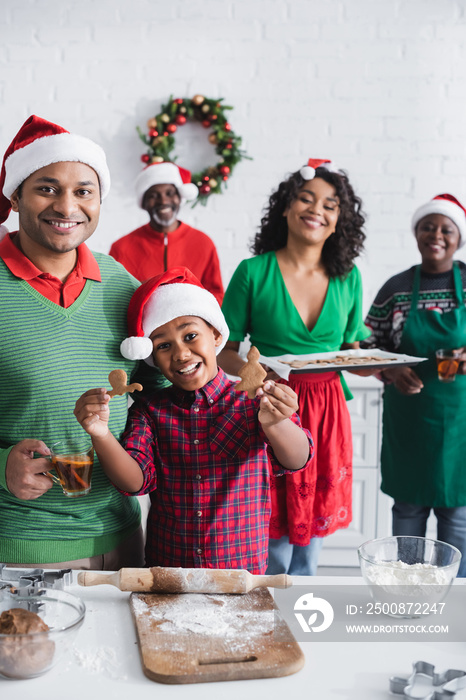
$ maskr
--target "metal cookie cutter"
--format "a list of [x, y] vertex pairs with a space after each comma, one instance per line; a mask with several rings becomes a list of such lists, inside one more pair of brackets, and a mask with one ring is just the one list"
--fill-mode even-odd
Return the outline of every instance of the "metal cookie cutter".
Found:
[[0, 563], [0, 588], [14, 588], [20, 596], [35, 595], [39, 589], [48, 588], [53, 588], [59, 590], [64, 590], [65, 586], [71, 584], [72, 580], [72, 569], [50, 570], [46, 570], [39, 568], [34, 569], [6, 568], [6, 564]]
[[[455, 698], [457, 691], [466, 688], [466, 671], [460, 670], [450, 669], [441, 673], [436, 673], [434, 665], [421, 661], [413, 663], [413, 673], [407, 678], [392, 677], [389, 679], [390, 691], [394, 694], [408, 698], [415, 698], [418, 700], [446, 700]], [[421, 693], [425, 690], [425, 694]]]
[[71, 569], [56, 570], [7, 568], [4, 563], [0, 563], [0, 600], [10, 597], [13, 599], [18, 599], [18, 605], [36, 613], [41, 609], [44, 603], [40, 599], [40, 597], [46, 595], [48, 589], [64, 590], [65, 585], [72, 583], [72, 573]]

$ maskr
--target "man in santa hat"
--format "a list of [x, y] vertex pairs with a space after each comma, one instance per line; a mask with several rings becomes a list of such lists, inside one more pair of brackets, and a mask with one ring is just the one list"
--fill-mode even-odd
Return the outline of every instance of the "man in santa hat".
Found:
[[[91, 252], [85, 244], [98, 225], [101, 202], [109, 192], [110, 178], [104, 151], [95, 143], [33, 115], [23, 125], [5, 153], [0, 178], [0, 224], [7, 220], [11, 209], [19, 214], [19, 230], [10, 234], [2, 225], [3, 238], [0, 243], [0, 316], [3, 336], [0, 345], [0, 521], [0, 562], [30, 567], [115, 569], [141, 565], [143, 546], [138, 502], [119, 495], [95, 461], [91, 494], [78, 498], [68, 498], [46, 473], [51, 470], [50, 447], [61, 440], [72, 444], [83, 436], [72, 415], [76, 399], [90, 383], [107, 384], [109, 371], [121, 367], [131, 376], [136, 362], [125, 360], [119, 354], [120, 341], [127, 336], [125, 310], [138, 282], [109, 256]], [[122, 396], [116, 398], [112, 415], [117, 436], [124, 430], [127, 414], [127, 400]]]
[[224, 293], [217, 250], [212, 240], [205, 233], [192, 227], [178, 219], [179, 209], [184, 202], [195, 200], [199, 191], [192, 181], [190, 172], [170, 162], [162, 162], [149, 165], [143, 169], [136, 179], [136, 192], [138, 206], [147, 212], [150, 218], [149, 222], [114, 242], [109, 253], [140, 281], [144, 281], [173, 267], [186, 266], [193, 272], [207, 290], [211, 292], [221, 305]]

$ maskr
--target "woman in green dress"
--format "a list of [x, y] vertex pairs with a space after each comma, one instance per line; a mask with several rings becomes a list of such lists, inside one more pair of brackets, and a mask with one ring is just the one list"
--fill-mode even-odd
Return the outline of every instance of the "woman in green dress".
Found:
[[[366, 346], [428, 358], [414, 367], [397, 367], [383, 370], [383, 378], [386, 383], [383, 400], [383, 431], [381, 461], [382, 478], [381, 489], [394, 499], [392, 528], [394, 535], [425, 536], [428, 517], [432, 508], [437, 518], [437, 535], [439, 539], [455, 546], [466, 556], [466, 489], [465, 465], [466, 443], [466, 363], [462, 362], [454, 382], [441, 382], [438, 378], [435, 355], [437, 349], [465, 348], [466, 344], [466, 309], [465, 305], [466, 265], [452, 259], [466, 237], [466, 211], [452, 195], [442, 194], [418, 208], [413, 215], [412, 227], [421, 257], [421, 263], [390, 278], [379, 291], [365, 321], [373, 332]], [[466, 559], [464, 555], [458, 574], [461, 578], [466, 576]]]
[[[246, 335], [264, 356], [325, 352], [358, 347], [358, 342], [369, 334], [363, 323], [361, 277], [353, 262], [362, 250], [364, 239], [361, 201], [355, 194], [346, 175], [327, 161], [310, 159], [309, 164], [282, 182], [271, 197], [252, 247], [255, 256], [240, 263], [229, 284], [222, 308], [230, 330], [229, 341], [217, 360], [223, 369], [236, 376], [244, 360], [237, 352]], [[314, 575], [323, 537], [348, 526], [351, 520], [352, 482], [352, 444], [350, 419], [345, 400], [351, 396], [339, 373], [333, 371], [317, 374], [290, 374], [288, 381], [299, 397], [301, 423], [311, 431], [315, 444], [315, 456], [311, 467], [301, 473], [273, 478], [271, 492], [272, 512], [270, 524], [269, 563], [268, 573]]]

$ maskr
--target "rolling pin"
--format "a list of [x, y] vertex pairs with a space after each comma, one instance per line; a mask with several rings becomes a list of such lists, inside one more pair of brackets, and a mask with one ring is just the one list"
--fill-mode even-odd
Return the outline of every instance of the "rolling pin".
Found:
[[150, 568], [123, 568], [113, 574], [104, 574], [87, 571], [83, 571], [78, 574], [78, 584], [84, 586], [107, 584], [112, 585], [123, 591], [161, 593], [202, 593], [225, 594], [245, 594], [257, 587], [267, 587], [286, 588], [292, 585], [292, 579], [288, 574], [266, 575], [252, 575], [247, 570], [157, 567]]

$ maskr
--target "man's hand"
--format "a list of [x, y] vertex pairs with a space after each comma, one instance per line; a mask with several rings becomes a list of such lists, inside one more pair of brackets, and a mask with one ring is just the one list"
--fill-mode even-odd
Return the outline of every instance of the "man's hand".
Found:
[[457, 372], [457, 374], [463, 375], [466, 374], [466, 348], [465, 349], [464, 347], [456, 349], [461, 351], [460, 362]]
[[109, 402], [111, 397], [104, 388], [96, 388], [86, 392], [77, 400], [74, 411], [75, 417], [87, 433], [92, 437], [102, 438], [107, 436], [109, 432], [108, 426], [109, 414]]
[[383, 369], [383, 376], [393, 383], [396, 389], [401, 393], [405, 395], [411, 395], [420, 393], [424, 385], [421, 380], [411, 367], [401, 366]]
[[[44, 458], [50, 455], [50, 451], [43, 441], [27, 439], [17, 443], [11, 450], [7, 460], [5, 476], [8, 489], [15, 497], [24, 500], [33, 500], [39, 497], [49, 490], [53, 485], [52, 479], [45, 474], [51, 467], [51, 460]], [[34, 453], [45, 456], [34, 458]]]
[[274, 425], [288, 418], [298, 410], [298, 402], [296, 393], [287, 385], [267, 380], [263, 386], [257, 390], [256, 396], [261, 396], [258, 418], [263, 427]]

